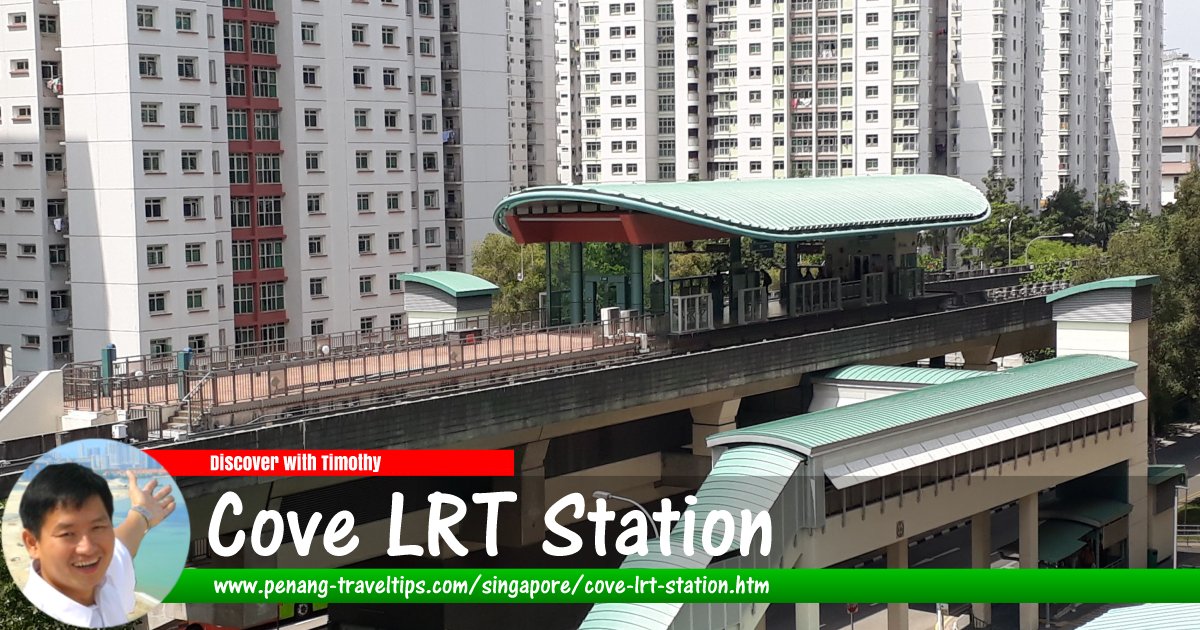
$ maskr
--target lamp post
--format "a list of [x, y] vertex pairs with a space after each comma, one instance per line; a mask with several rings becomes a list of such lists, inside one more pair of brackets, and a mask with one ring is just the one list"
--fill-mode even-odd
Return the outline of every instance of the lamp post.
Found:
[[601, 490], [592, 492], [592, 496], [597, 499], [612, 500], [618, 500], [629, 504], [641, 510], [645, 515], [654, 533], [655, 540], [659, 538], [659, 530], [650, 513], [643, 505], [629, 498], [617, 495]]
[[1029, 256], [1029, 249], [1033, 242], [1044, 239], [1056, 239], [1060, 238], [1065, 239], [1069, 239], [1074, 237], [1073, 233], [1070, 232], [1057, 235], [1044, 235], [1033, 238], [1035, 239], [1030, 240], [1025, 249], [1024, 257], [1028, 264]]
[[1179, 538], [1179, 491], [1183, 489], [1185, 501], [1187, 497], [1188, 486], [1180, 486], [1176, 485], [1174, 489], [1173, 536], [1172, 569], [1178, 569]]
[[1007, 265], [1012, 266], [1012, 240], [1011, 235], [1012, 223], [1017, 218], [1016, 214], [1007, 221]]

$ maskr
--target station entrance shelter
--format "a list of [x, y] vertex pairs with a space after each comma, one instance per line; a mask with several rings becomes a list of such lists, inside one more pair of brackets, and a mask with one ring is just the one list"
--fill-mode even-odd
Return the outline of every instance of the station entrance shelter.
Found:
[[[497, 227], [521, 244], [545, 243], [548, 273], [541, 306], [547, 325], [597, 321], [601, 307], [617, 307], [627, 314], [667, 314], [672, 334], [699, 332], [720, 326], [839, 310], [846, 306], [868, 306], [923, 294], [922, 270], [917, 266], [917, 245], [922, 232], [967, 226], [985, 220], [991, 211], [987, 200], [974, 186], [955, 178], [933, 175], [913, 175], [631, 184], [606, 184], [535, 187], [503, 198], [493, 214]], [[708, 275], [671, 278], [670, 252], [719, 254], [720, 264]], [[603, 275], [586, 267], [585, 246], [604, 243], [609, 260], [619, 259], [621, 270], [615, 274], [609, 264]]]

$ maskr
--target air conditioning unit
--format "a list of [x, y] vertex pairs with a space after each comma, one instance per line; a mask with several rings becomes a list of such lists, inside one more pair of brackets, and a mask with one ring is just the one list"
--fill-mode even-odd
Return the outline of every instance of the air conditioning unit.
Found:
[[617, 307], [607, 307], [600, 310], [600, 314], [602, 333], [606, 338], [610, 338], [615, 337], [620, 327], [620, 309]]
[[112, 427], [112, 439], [117, 440], [124, 440], [128, 438], [128, 426], [124, 424], [114, 424]]

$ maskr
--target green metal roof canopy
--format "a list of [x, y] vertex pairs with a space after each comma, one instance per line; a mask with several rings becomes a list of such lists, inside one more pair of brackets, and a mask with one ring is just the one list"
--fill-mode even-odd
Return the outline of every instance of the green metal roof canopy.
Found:
[[788, 242], [901, 231], [965, 226], [986, 220], [991, 210], [986, 198], [976, 187], [960, 179], [936, 175], [905, 175], [654, 183], [604, 184], [535, 187], [509, 195], [500, 202], [493, 215], [496, 226], [504, 233], [511, 234], [504, 217], [524, 207], [552, 206], [571, 203], [651, 214], [746, 237], [781, 242]]
[[1112, 278], [1081, 284], [1067, 288], [1047, 296], [1046, 301], [1050, 303], [1074, 295], [1087, 292], [1108, 289], [1132, 289], [1140, 287], [1158, 285], [1162, 279], [1156, 275], [1141, 275]]
[[491, 295], [498, 291], [499, 287], [484, 279], [465, 273], [450, 271], [429, 271], [403, 274], [400, 279], [404, 281], [424, 284], [441, 290], [456, 298]]
[[820, 379], [830, 380], [925, 385], [934, 385], [975, 378], [992, 376], [1000, 373], [993, 372], [959, 369], [945, 369], [876, 365], [851, 365], [827, 371], [818, 375]]
[[1070, 384], [1135, 368], [1135, 363], [1107, 356], [1093, 355], [1072, 355], [1037, 362], [984, 377], [948, 382], [849, 405], [790, 417], [745, 428], [715, 434], [708, 439], [708, 446], [729, 446], [754, 443], [774, 445], [810, 456], [814, 449], [873, 434], [1007, 400], [1028, 396]]

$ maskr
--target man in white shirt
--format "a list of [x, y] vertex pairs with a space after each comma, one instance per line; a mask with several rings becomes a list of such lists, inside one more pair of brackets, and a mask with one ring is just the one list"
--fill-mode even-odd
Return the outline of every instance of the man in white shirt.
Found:
[[106, 479], [78, 463], [49, 465], [32, 480], [23, 493], [19, 510], [24, 530], [21, 537], [33, 561], [28, 581], [22, 591], [39, 610], [65, 623], [93, 629], [126, 624], [135, 607], [133, 559], [145, 535], [174, 510], [175, 502], [167, 486], [155, 492], [156, 480], [139, 489], [132, 471], [127, 473], [132, 508], [120, 526], [113, 527], [113, 498]]

